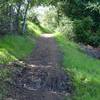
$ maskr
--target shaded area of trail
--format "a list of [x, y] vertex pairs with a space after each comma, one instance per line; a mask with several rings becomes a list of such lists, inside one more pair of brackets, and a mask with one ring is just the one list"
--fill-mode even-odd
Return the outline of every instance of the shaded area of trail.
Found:
[[[53, 35], [47, 34], [43, 34], [37, 41], [36, 46], [31, 54], [26, 60], [24, 64], [20, 66], [25, 66], [19, 69], [16, 69], [12, 77], [12, 82], [10, 86], [9, 94], [9, 98], [12, 100], [65, 100], [65, 96], [67, 96], [67, 99], [70, 100], [71, 100], [70, 96], [72, 92], [72, 86], [71, 81], [69, 75], [65, 74], [65, 72], [61, 69], [60, 64], [60, 54], [58, 50], [58, 48], [54, 39]], [[14, 64], [14, 66], [17, 65], [19, 64]]]

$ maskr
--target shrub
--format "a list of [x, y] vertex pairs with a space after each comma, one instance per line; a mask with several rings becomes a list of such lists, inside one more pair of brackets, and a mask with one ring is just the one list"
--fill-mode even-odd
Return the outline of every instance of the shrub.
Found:
[[73, 28], [74, 26], [75, 40], [79, 42], [88, 43], [89, 39], [92, 34], [91, 35], [92, 31], [91, 33], [91, 28], [93, 24], [93, 22], [91, 18], [92, 17], [87, 17], [82, 20], [76, 20], [75, 19], [74, 24]]
[[76, 20], [75, 19], [74, 24], [73, 28], [74, 26], [75, 39], [76, 41], [81, 42], [87, 44], [89, 44], [96, 47], [100, 45], [100, 32], [99, 28], [98, 31], [96, 33], [92, 32], [92, 27], [94, 24], [92, 19], [90, 18], [92, 17], [87, 17], [82, 20]]
[[68, 39], [72, 39], [74, 35], [73, 32], [73, 21], [71, 21], [68, 17], [64, 16], [62, 16], [59, 21], [59, 25], [57, 27], [56, 31], [57, 31], [64, 34]]
[[100, 46], [100, 36], [96, 35], [95, 36], [93, 35], [91, 36], [90, 36], [89, 40], [89, 44], [95, 46], [95, 47]]

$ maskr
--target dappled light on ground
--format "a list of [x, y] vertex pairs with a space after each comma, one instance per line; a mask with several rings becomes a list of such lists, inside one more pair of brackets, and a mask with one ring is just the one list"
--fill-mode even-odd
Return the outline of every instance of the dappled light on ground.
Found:
[[54, 34], [49, 34], [45, 33], [40, 35], [42, 36], [40, 37], [48, 38], [52, 38], [56, 35]]

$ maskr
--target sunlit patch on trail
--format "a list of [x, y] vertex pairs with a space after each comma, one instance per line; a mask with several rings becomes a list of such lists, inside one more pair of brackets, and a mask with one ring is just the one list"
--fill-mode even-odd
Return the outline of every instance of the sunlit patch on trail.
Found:
[[41, 34], [41, 37], [48, 38], [52, 38], [56, 35], [55, 34], [51, 34], [45, 33], [46, 34]]

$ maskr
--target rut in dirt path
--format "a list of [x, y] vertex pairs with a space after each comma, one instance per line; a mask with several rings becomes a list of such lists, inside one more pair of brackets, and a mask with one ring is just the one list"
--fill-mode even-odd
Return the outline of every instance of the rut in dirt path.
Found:
[[[65, 74], [65, 72], [61, 69], [60, 64], [60, 54], [57, 46], [53, 36], [52, 34], [43, 34], [37, 41], [36, 46], [33, 50], [33, 51], [30, 56], [26, 59], [25, 63], [26, 63], [25, 67], [20, 70], [19, 70], [13, 75], [12, 80], [14, 84], [11, 88], [9, 93], [9, 97], [14, 98], [11, 100], [71, 100], [70, 97], [70, 95], [72, 91], [72, 86], [71, 81], [69, 75]], [[65, 99], [65, 96], [67, 96], [67, 99]]]

